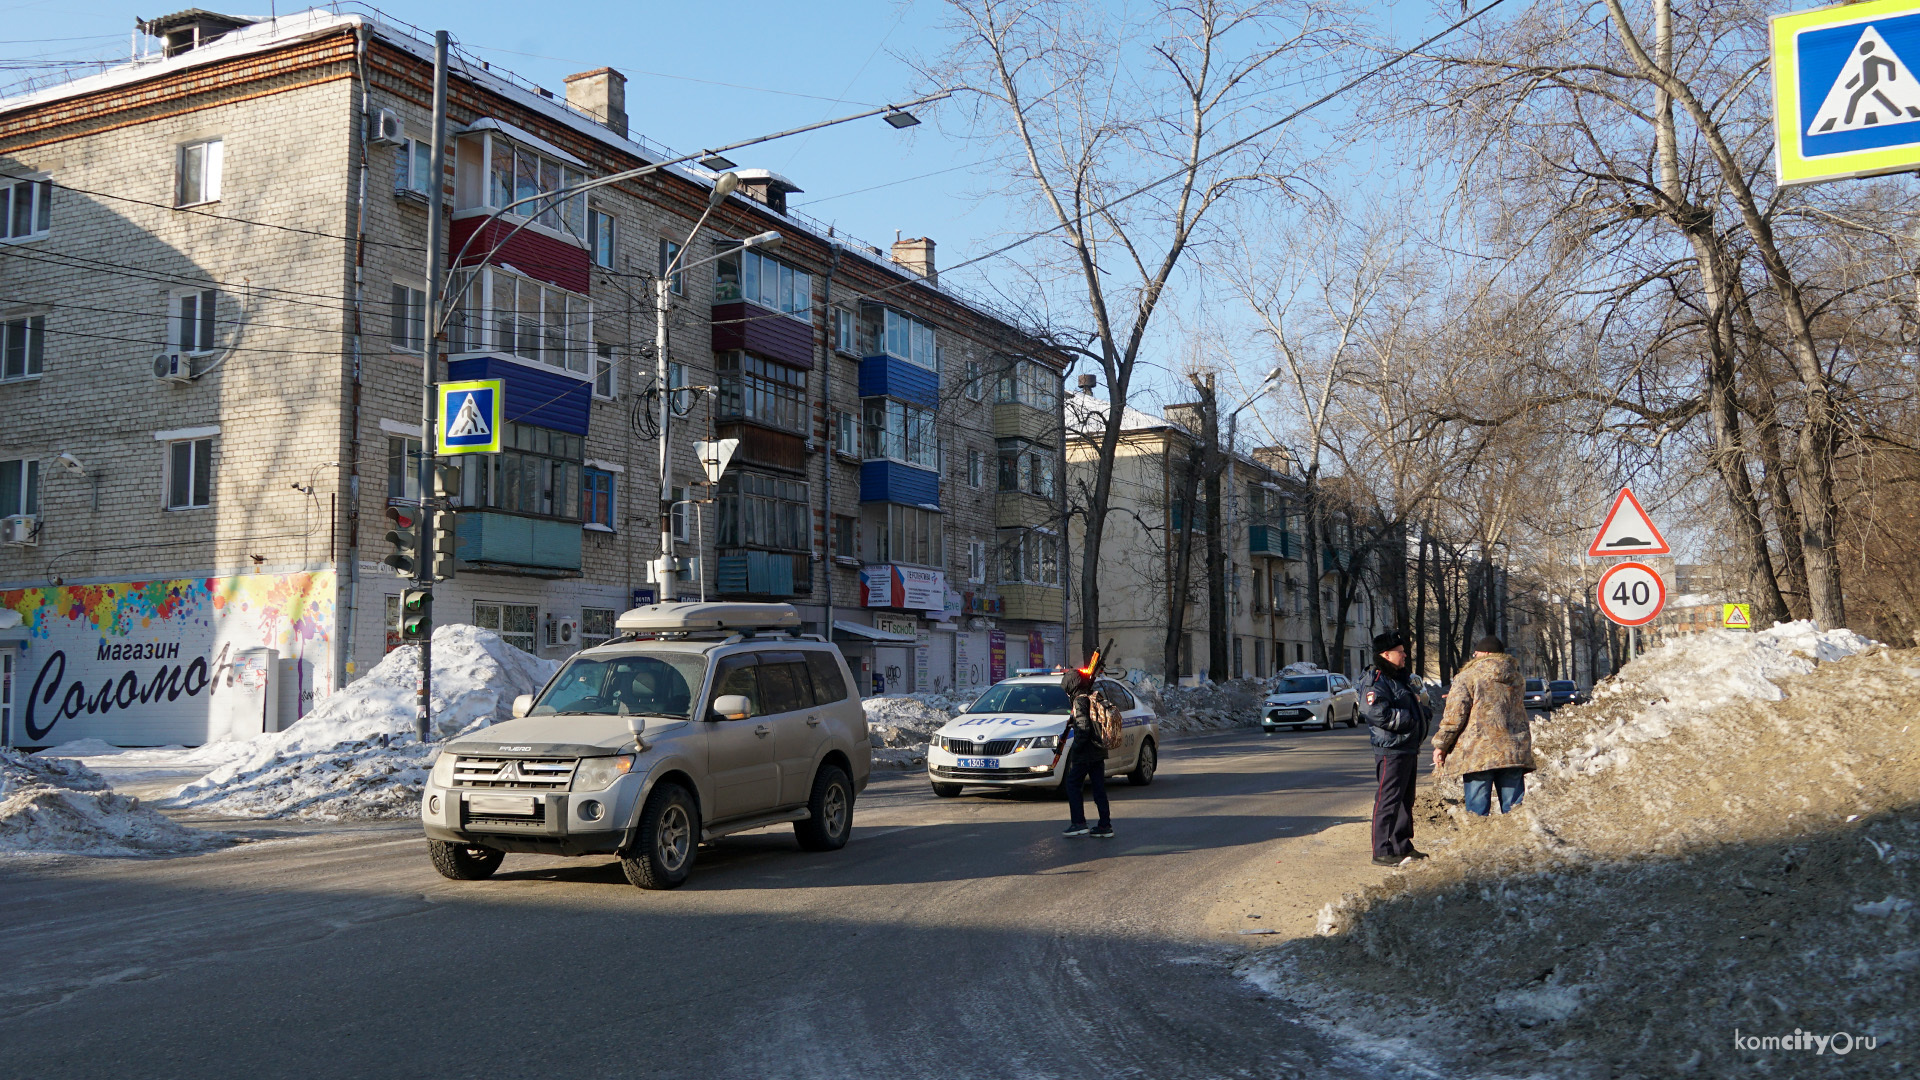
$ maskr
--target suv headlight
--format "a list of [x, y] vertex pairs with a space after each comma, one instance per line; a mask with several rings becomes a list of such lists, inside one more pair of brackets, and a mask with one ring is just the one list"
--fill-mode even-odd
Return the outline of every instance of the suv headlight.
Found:
[[581, 760], [574, 773], [572, 789], [578, 791], [597, 791], [605, 789], [621, 776], [629, 772], [635, 760], [634, 754], [586, 758]]
[[431, 773], [431, 782], [434, 787], [449, 788], [454, 785], [454, 770], [456, 759], [456, 754], [442, 749], [436, 756]]
[[1058, 747], [1060, 736], [1056, 735], [1046, 735], [1020, 739], [1016, 743], [1015, 752], [1031, 749], [1044, 749]]

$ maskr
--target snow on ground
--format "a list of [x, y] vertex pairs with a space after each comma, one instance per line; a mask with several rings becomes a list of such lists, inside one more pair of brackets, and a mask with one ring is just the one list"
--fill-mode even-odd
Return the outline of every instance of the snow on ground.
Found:
[[1198, 732], [1257, 724], [1267, 689], [1266, 684], [1258, 680], [1236, 680], [1225, 683], [1206, 683], [1196, 687], [1135, 686], [1135, 693], [1155, 711], [1162, 732]]
[[439, 741], [509, 718], [516, 695], [536, 692], [558, 666], [508, 644], [495, 632], [466, 625], [436, 627], [432, 646], [434, 742], [422, 745], [414, 735], [418, 648], [406, 645], [390, 653], [365, 676], [330, 697], [288, 729], [239, 742], [240, 752], [203, 777], [183, 787], [166, 805], [232, 816], [322, 819], [412, 816]]
[[106, 779], [77, 761], [28, 755], [0, 749], [0, 854], [72, 854], [102, 856], [151, 855], [199, 851], [232, 843], [230, 837], [177, 824], [132, 798], [111, 792]]
[[908, 769], [925, 766], [927, 745], [932, 735], [974, 700], [974, 694], [955, 696], [936, 693], [924, 693], [866, 698], [862, 703], [868, 719], [873, 768]]
[[1737, 1051], [1732, 1032], [1843, 1031], [1879, 1039], [1879, 1050], [1855, 1052], [1877, 1076], [1911, 1065], [1920, 1018], [1920, 923], [1910, 904], [1920, 893], [1920, 651], [1890, 651], [1849, 633], [1797, 623], [1754, 634], [1711, 632], [1680, 639], [1644, 655], [1597, 689], [1593, 704], [1563, 708], [1532, 727], [1542, 770], [1529, 776], [1525, 804], [1514, 813], [1482, 819], [1463, 814], [1458, 780], [1424, 783], [1416, 808], [1416, 844], [1434, 855], [1322, 910], [1319, 938], [1284, 943], [1243, 963], [1242, 974], [1343, 1037], [1401, 1063], [1478, 1076], [1805, 1075], [1811, 1051]]

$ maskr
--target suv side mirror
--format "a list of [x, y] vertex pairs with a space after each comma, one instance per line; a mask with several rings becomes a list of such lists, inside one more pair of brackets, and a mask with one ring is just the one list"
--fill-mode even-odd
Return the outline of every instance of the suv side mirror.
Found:
[[725, 719], [734, 720], [748, 718], [752, 713], [751, 703], [745, 695], [731, 694], [718, 697], [712, 703], [712, 712]]
[[533, 704], [533, 696], [529, 694], [520, 694], [514, 700], [512, 706], [512, 716], [517, 719], [527, 716]]

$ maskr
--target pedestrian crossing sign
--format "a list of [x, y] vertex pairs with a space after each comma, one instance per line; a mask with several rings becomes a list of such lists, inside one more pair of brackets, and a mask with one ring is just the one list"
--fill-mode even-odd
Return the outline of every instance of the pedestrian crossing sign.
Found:
[[1920, 0], [1873, 0], [1774, 17], [1771, 22], [1777, 177], [1782, 187], [1920, 169]]
[[497, 379], [437, 383], [436, 453], [440, 455], [499, 452], [502, 448], [504, 397], [503, 381]]
[[1728, 603], [1723, 605], [1723, 627], [1730, 630], [1753, 630], [1750, 605], [1739, 603]]

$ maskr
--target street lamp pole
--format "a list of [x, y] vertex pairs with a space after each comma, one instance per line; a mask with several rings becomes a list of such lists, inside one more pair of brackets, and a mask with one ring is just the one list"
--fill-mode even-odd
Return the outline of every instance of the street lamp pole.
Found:
[[[426, 325], [438, 328], [444, 297], [444, 155], [447, 117], [449, 33], [443, 30], [435, 33], [432, 111], [426, 282]], [[436, 448], [436, 415], [435, 390], [440, 353], [438, 333], [427, 333], [422, 347], [422, 415], [419, 463], [419, 499], [416, 512], [414, 581], [416, 588], [427, 589], [434, 584], [434, 570], [431, 505]], [[419, 673], [415, 726], [418, 739], [425, 743], [431, 735], [431, 642], [433, 626], [430, 615], [426, 635], [419, 641]]]

